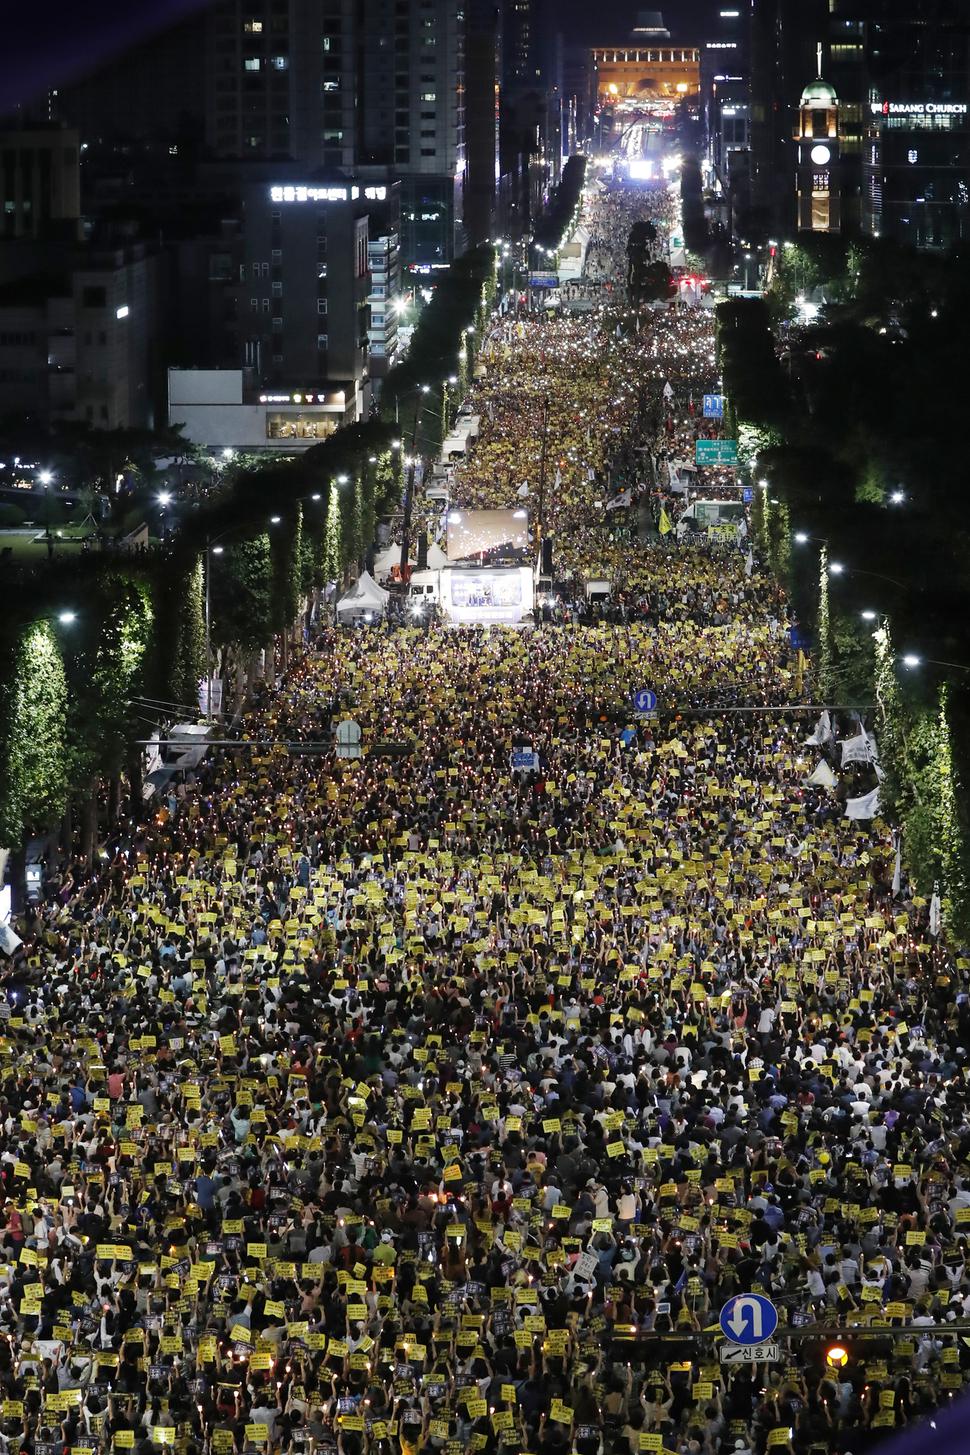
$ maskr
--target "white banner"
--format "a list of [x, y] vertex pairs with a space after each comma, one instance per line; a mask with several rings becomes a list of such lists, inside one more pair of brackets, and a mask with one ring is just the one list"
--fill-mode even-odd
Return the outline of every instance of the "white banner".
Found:
[[842, 767], [852, 762], [873, 762], [877, 759], [878, 755], [875, 739], [863, 729], [859, 734], [852, 738], [840, 741]]
[[11, 957], [23, 942], [8, 924], [0, 924], [0, 951]]
[[878, 787], [867, 794], [859, 797], [848, 799], [846, 805], [845, 816], [851, 819], [860, 820], [868, 820], [878, 816], [881, 807]]
[[223, 682], [221, 678], [215, 676], [211, 681], [210, 689], [211, 693], [211, 708], [207, 704], [206, 679], [200, 679], [198, 693], [200, 712], [203, 715], [219, 716], [222, 712], [223, 700]]

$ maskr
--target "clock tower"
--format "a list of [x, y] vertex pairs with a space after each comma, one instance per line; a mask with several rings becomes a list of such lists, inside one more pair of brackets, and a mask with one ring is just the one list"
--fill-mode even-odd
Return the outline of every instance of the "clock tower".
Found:
[[797, 153], [796, 188], [797, 226], [799, 230], [839, 232], [841, 227], [841, 201], [839, 183], [838, 99], [834, 88], [821, 77], [822, 46], [818, 46], [818, 77], [803, 89], [799, 105], [798, 123], [794, 136]]

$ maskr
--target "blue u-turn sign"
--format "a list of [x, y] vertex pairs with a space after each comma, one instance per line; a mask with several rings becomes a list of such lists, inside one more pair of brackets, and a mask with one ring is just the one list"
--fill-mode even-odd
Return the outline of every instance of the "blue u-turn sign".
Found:
[[771, 1338], [777, 1327], [778, 1321], [778, 1311], [768, 1298], [754, 1294], [740, 1294], [730, 1299], [721, 1309], [719, 1323], [721, 1331], [728, 1340], [739, 1345], [755, 1345]]

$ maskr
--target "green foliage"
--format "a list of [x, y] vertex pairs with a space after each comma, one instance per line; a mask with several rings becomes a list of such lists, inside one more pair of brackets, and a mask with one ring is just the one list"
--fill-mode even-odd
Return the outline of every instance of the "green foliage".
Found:
[[750, 424], [773, 430], [783, 429], [789, 420], [789, 391], [776, 352], [767, 308], [762, 299], [734, 299], [719, 305], [716, 311], [718, 355], [726, 391], [731, 399], [738, 423]]
[[[100, 594], [105, 605], [98, 627], [97, 641], [89, 676], [83, 690], [73, 692], [71, 704], [71, 745], [83, 740], [85, 727], [96, 732], [91, 763], [93, 773], [109, 776], [120, 774], [125, 762], [128, 742], [134, 736], [131, 700], [138, 693], [146, 654], [152, 642], [154, 614], [148, 589], [145, 583], [117, 575], [102, 582]], [[73, 775], [76, 786], [83, 782], [82, 775]]]
[[343, 551], [340, 503], [337, 490], [331, 490], [328, 501], [326, 520], [323, 538], [322, 557], [322, 574], [325, 581], [339, 579], [342, 575], [342, 561]]
[[360, 501], [356, 480], [340, 489], [339, 495], [340, 527], [340, 561], [341, 571], [345, 573], [351, 570], [359, 559], [361, 530]]
[[820, 556], [817, 612], [816, 616], [817, 666], [817, 678], [824, 701], [831, 702], [835, 679], [834, 645], [829, 598], [830, 588], [827, 550], [823, 547]]
[[285, 517], [270, 535], [271, 588], [270, 611], [272, 627], [275, 632], [282, 632], [288, 629], [296, 619], [300, 608], [302, 559], [302, 508], [298, 505], [291, 517]]
[[176, 567], [166, 579], [159, 614], [159, 636], [164, 645], [163, 667], [164, 689], [167, 698], [187, 710], [195, 706], [198, 700], [198, 685], [205, 673], [204, 596], [204, 572], [202, 556], [195, 553], [189, 560]]
[[553, 250], [560, 246], [574, 218], [581, 199], [587, 164], [586, 158], [580, 155], [570, 156], [563, 168], [560, 182], [553, 192], [548, 208], [535, 227], [533, 236], [536, 244]]
[[0, 844], [9, 849], [21, 848], [32, 829], [57, 820], [64, 812], [68, 794], [67, 724], [67, 686], [61, 650], [53, 628], [46, 619], [26, 625], [15, 644], [8, 670], [4, 670], [0, 716]]
[[254, 538], [241, 540], [221, 555], [212, 555], [212, 576], [210, 590], [213, 648], [224, 647], [234, 643], [247, 651], [257, 650], [264, 646], [272, 632], [270, 542], [268, 533], [264, 532]]

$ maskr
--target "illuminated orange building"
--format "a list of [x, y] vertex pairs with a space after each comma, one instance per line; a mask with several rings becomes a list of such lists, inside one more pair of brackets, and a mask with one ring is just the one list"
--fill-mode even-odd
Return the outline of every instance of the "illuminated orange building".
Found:
[[592, 56], [596, 68], [599, 101], [606, 104], [626, 99], [643, 100], [676, 100], [700, 93], [700, 52], [698, 48], [666, 45], [638, 46], [593, 47]]

